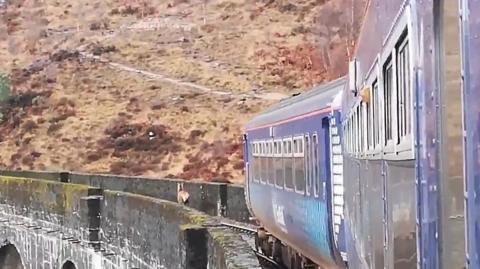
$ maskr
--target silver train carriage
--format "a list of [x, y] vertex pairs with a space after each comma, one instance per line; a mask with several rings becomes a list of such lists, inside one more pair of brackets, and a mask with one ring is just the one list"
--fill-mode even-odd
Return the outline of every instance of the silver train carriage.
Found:
[[[342, 110], [342, 125], [344, 132], [345, 217], [347, 230], [347, 255], [350, 268], [464, 268], [466, 264], [466, 253], [465, 246], [472, 238], [465, 235], [462, 111], [461, 64], [459, 20], [459, 4], [457, 0], [432, 1], [410, 0], [370, 0], [355, 56], [350, 65], [349, 84], [344, 90]], [[463, 1], [463, 4], [478, 6], [479, 0]], [[478, 33], [477, 41], [467, 40], [467, 44], [478, 44]], [[479, 141], [469, 141], [477, 146]], [[478, 268], [478, 260], [472, 268]]]

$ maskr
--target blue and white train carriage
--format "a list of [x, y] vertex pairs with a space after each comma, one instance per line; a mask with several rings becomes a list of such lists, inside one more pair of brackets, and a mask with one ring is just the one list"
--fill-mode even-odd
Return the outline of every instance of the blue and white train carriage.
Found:
[[245, 160], [247, 175], [246, 192], [247, 202], [252, 212], [258, 221], [273, 237], [264, 236], [260, 233], [259, 244], [264, 252], [292, 268], [304, 268], [309, 264], [317, 264], [330, 268], [345, 265], [340, 250], [344, 249], [342, 158], [341, 153], [340, 128], [336, 128], [340, 118], [341, 91], [345, 85], [345, 79], [341, 78], [311, 91], [288, 99], [273, 107], [257, 117], [247, 124], [245, 138]]

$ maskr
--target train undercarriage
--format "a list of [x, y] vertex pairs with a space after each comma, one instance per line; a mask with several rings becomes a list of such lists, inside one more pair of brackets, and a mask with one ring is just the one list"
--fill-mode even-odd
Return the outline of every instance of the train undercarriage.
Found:
[[274, 261], [282, 268], [287, 269], [330, 269], [328, 268], [324, 268], [319, 266], [309, 259], [298, 252], [294, 249], [285, 244], [279, 239], [275, 237], [270, 233], [263, 228], [258, 228], [257, 232], [255, 236], [255, 244], [256, 250], [260, 252]]

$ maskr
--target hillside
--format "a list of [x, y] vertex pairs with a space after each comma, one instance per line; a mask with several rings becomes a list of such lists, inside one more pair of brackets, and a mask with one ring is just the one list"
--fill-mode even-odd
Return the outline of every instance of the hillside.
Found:
[[307, 89], [316, 84], [333, 79], [345, 73], [364, 10], [364, 1], [340, 0], [261, 1], [245, 0], [225, 0], [117, 1], [113, 0], [45, 1], [10, 0], [0, 11], [0, 74], [7, 74], [11, 83], [10, 96], [2, 106], [0, 129], [0, 167], [11, 169], [64, 170], [164, 177], [242, 182], [242, 126], [256, 114], [281, 99]]

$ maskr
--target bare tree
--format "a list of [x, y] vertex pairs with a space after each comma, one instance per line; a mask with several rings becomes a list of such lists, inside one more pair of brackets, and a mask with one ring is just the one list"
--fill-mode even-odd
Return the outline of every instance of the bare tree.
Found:
[[346, 72], [346, 64], [352, 56], [352, 50], [355, 46], [359, 34], [365, 11], [367, 0], [339, 0], [326, 2], [317, 11], [314, 18], [314, 24], [311, 31], [314, 35], [314, 42], [319, 50], [323, 60], [323, 64], [329, 77], [336, 77], [341, 74]]
[[332, 39], [338, 30], [338, 14], [331, 5], [326, 4], [320, 8], [314, 19], [314, 25], [312, 29], [314, 36], [314, 42], [321, 53], [322, 58], [324, 67], [328, 74], [330, 74], [330, 69], [332, 62], [330, 52], [330, 46], [332, 42]]

